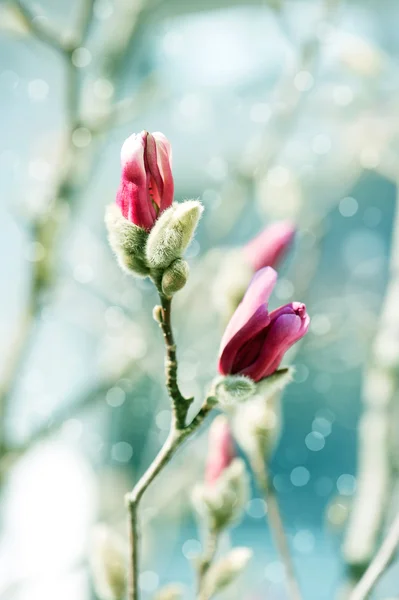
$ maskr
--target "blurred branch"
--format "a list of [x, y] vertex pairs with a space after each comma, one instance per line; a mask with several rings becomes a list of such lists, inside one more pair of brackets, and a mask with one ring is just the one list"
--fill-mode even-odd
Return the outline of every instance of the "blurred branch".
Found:
[[350, 596], [350, 600], [364, 600], [367, 598], [377, 582], [384, 573], [393, 559], [397, 551], [399, 544], [399, 515], [398, 515], [392, 525], [382, 545], [364, 575], [355, 588]]
[[64, 55], [68, 52], [69, 48], [63, 41], [60, 34], [44, 23], [20, 0], [14, 0], [14, 4], [24, 24], [34, 37], [35, 37], [40, 41]]
[[132, 376], [133, 368], [135, 377], [142, 373], [135, 361], [131, 361], [126, 366], [116, 377], [103, 380], [99, 382], [91, 388], [80, 394], [70, 402], [54, 411], [51, 418], [34, 431], [23, 444], [16, 446], [10, 446], [3, 451], [0, 455], [0, 482], [2, 478], [14, 464], [18, 460], [37, 443], [53, 435], [72, 415], [76, 415], [89, 408], [103, 398], [110, 388], [114, 387], [118, 380]]
[[359, 445], [358, 452], [359, 458], [357, 490], [353, 504], [343, 548], [343, 552], [353, 581], [357, 581], [366, 570], [374, 554], [383, 529], [390, 492], [393, 487], [393, 470], [390, 457], [391, 449], [390, 431], [398, 397], [399, 375], [399, 340], [397, 334], [399, 327], [399, 313], [397, 308], [399, 300], [399, 187], [397, 193], [396, 215], [394, 223], [391, 253], [390, 278], [386, 292], [378, 328], [368, 366], [364, 376], [362, 399], [364, 407], [359, 426]]

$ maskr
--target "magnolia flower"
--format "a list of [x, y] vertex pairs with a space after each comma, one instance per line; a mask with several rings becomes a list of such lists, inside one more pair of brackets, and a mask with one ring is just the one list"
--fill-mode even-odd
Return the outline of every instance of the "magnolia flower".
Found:
[[256, 237], [247, 244], [243, 250], [244, 255], [247, 261], [255, 272], [262, 268], [267, 266], [276, 267], [284, 256], [293, 240], [295, 233], [295, 228], [290, 222], [284, 221], [271, 224], [267, 227]]
[[214, 420], [210, 428], [208, 440], [208, 457], [205, 474], [205, 482], [211, 486], [215, 483], [226, 468], [230, 465], [236, 454], [229, 424], [227, 419], [222, 415], [218, 415]]
[[116, 202], [124, 217], [138, 226], [147, 230], [151, 229], [160, 214], [166, 209], [172, 205], [174, 192], [174, 184], [171, 169], [171, 149], [169, 141], [162, 133], [158, 132], [151, 134], [143, 130], [140, 134], [134, 134], [127, 138], [122, 147], [121, 154], [122, 171], [121, 182], [117, 193]]
[[269, 313], [267, 303], [277, 280], [277, 274], [272, 267], [265, 267], [255, 274], [242, 301], [239, 305], [228, 324], [221, 343], [219, 358], [219, 371], [222, 375], [235, 374], [245, 375], [257, 382], [275, 372], [278, 368], [285, 354], [292, 345], [306, 334], [310, 320], [304, 304], [295, 302], [283, 306]]

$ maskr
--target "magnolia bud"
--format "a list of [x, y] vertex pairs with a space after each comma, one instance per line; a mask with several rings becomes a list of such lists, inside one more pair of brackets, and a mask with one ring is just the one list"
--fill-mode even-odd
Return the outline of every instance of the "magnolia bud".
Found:
[[198, 484], [193, 491], [193, 503], [199, 514], [208, 521], [208, 525], [211, 530], [220, 531], [233, 524], [240, 519], [245, 506], [249, 497], [249, 481], [244, 462], [240, 458], [236, 458], [231, 463], [212, 484]]
[[230, 375], [218, 378], [215, 380], [212, 392], [221, 404], [226, 406], [229, 405], [234, 405], [238, 402], [245, 401], [256, 393], [256, 385], [254, 381], [248, 377], [240, 375]]
[[173, 294], [183, 288], [187, 281], [189, 273], [189, 268], [188, 264], [185, 260], [181, 259], [175, 259], [166, 269], [163, 274], [162, 279], [162, 290], [165, 295], [169, 297], [173, 296]]
[[170, 208], [163, 212], [156, 222], [149, 235], [146, 248], [147, 261], [151, 268], [161, 269], [165, 269], [176, 259], [181, 257], [189, 244], [191, 240], [202, 212], [203, 208], [199, 201], [189, 200], [182, 203], [175, 203]]
[[232, 425], [235, 437], [237, 441], [243, 450], [250, 458], [259, 456], [259, 454], [267, 460], [270, 458], [280, 436], [281, 426], [280, 393], [278, 393], [271, 397], [265, 398], [257, 396], [240, 406], [234, 415], [232, 421]]
[[90, 556], [90, 560], [93, 582], [97, 594], [100, 600], [121, 600], [124, 598], [126, 589], [127, 549], [123, 539], [110, 528], [105, 525], [97, 525], [93, 532]]
[[146, 262], [145, 254], [145, 250], [148, 234], [146, 230], [127, 220], [121, 213], [118, 207], [114, 203], [106, 208], [105, 221], [108, 231], [108, 237], [110, 245], [116, 256], [119, 264], [123, 270], [137, 275], [144, 276], [148, 275], [150, 271]]
[[236, 578], [243, 572], [252, 556], [252, 552], [249, 548], [243, 547], [239, 547], [230, 551], [227, 555], [211, 566], [206, 576], [204, 588], [205, 588], [205, 597], [210, 598], [222, 591], [225, 588], [235, 581]]

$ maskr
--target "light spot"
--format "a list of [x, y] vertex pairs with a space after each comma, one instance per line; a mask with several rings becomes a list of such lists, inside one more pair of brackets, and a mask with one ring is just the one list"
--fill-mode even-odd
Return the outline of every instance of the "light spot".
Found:
[[30, 81], [28, 85], [28, 94], [31, 100], [39, 102], [44, 100], [47, 98], [49, 91], [49, 86], [47, 82], [41, 79], [35, 79]]
[[332, 426], [331, 422], [327, 418], [321, 417], [317, 417], [313, 420], [312, 427], [313, 431], [315, 432], [319, 432], [322, 436], [326, 437], [330, 435], [332, 430]]
[[344, 85], [339, 85], [334, 88], [333, 93], [333, 97], [336, 104], [340, 106], [346, 106], [350, 104], [353, 100], [353, 93], [352, 89], [348, 86]]
[[265, 501], [261, 498], [254, 498], [247, 503], [246, 510], [247, 514], [251, 517], [257, 519], [263, 518], [267, 512], [267, 506]]
[[106, 401], [109, 406], [113, 407], [117, 407], [122, 406], [126, 399], [126, 393], [121, 387], [116, 386], [109, 389], [106, 395]]
[[321, 155], [327, 154], [331, 148], [331, 139], [327, 135], [321, 134], [317, 134], [313, 139], [311, 144], [313, 152], [316, 154]]
[[162, 410], [157, 414], [155, 419], [156, 423], [156, 424], [161, 431], [168, 431], [170, 426], [171, 420], [171, 411], [169, 410]]
[[308, 554], [314, 550], [315, 543], [315, 539], [313, 533], [307, 529], [303, 529], [295, 534], [293, 541], [294, 548], [299, 552]]
[[71, 57], [73, 65], [79, 68], [83, 68], [89, 65], [92, 59], [91, 52], [87, 48], [83, 47], [79, 47], [74, 50]]
[[142, 591], [150, 593], [154, 592], [157, 588], [159, 584], [159, 576], [153, 571], [143, 571], [139, 576], [139, 586]]
[[94, 82], [93, 86], [93, 90], [96, 97], [100, 99], [105, 100], [110, 99], [113, 95], [114, 91], [114, 87], [111, 81], [105, 78], [99, 78]]
[[297, 90], [302, 92], [309, 91], [313, 87], [314, 83], [314, 78], [310, 72], [303, 70], [305, 71], [299, 71], [295, 76], [294, 80], [294, 84]]
[[307, 435], [305, 439], [305, 443], [308, 449], [315, 452], [319, 451], [323, 449], [325, 445], [325, 440], [323, 436], [321, 433], [313, 431]]
[[354, 494], [356, 490], [356, 479], [353, 475], [349, 474], [343, 474], [338, 478], [337, 483], [337, 488], [340, 494], [344, 496], [349, 496]]
[[92, 136], [90, 130], [84, 127], [79, 127], [74, 130], [72, 137], [72, 141], [74, 145], [78, 148], [83, 148], [88, 146], [91, 142]]
[[94, 276], [93, 270], [91, 266], [86, 264], [80, 264], [75, 267], [73, 271], [73, 275], [74, 279], [80, 283], [85, 284], [90, 282], [93, 280]]
[[297, 487], [303, 487], [309, 482], [310, 478], [310, 474], [307, 468], [303, 466], [298, 466], [293, 469], [291, 473], [290, 478], [292, 484]]
[[331, 322], [328, 316], [324, 314], [316, 314], [312, 316], [311, 323], [311, 329], [312, 333], [318, 336], [322, 336], [327, 334], [331, 329]]
[[189, 539], [184, 542], [184, 543], [182, 547], [182, 552], [185, 557], [185, 558], [189, 560], [194, 558], [200, 554], [202, 550], [202, 546], [200, 542], [198, 540], [194, 539]]
[[265, 569], [265, 578], [274, 583], [280, 583], [284, 581], [285, 577], [285, 571], [283, 565], [280, 561], [275, 561], [268, 564]]
[[133, 449], [131, 445], [126, 442], [122, 441], [113, 445], [111, 451], [111, 455], [112, 459], [118, 462], [125, 463], [129, 461], [133, 454]]
[[270, 106], [266, 103], [256, 103], [251, 107], [250, 112], [250, 120], [255, 123], [266, 123], [270, 120], [271, 112]]
[[352, 197], [345, 197], [340, 201], [339, 206], [339, 211], [343, 217], [351, 217], [355, 215], [358, 210], [358, 203], [356, 199]]

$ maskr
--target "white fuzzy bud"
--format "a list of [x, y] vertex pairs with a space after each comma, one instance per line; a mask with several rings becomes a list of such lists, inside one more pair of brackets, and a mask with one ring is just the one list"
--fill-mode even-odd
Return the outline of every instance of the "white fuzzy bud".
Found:
[[95, 527], [92, 535], [92, 539], [90, 555], [90, 563], [94, 587], [100, 600], [121, 600], [125, 597], [126, 587], [127, 555], [127, 547], [123, 539], [114, 531], [106, 525], [102, 524]]
[[280, 393], [276, 393], [274, 396], [265, 398], [259, 395], [257, 395], [240, 406], [235, 412], [232, 419], [232, 426], [234, 435], [238, 443], [246, 454], [250, 457], [258, 456], [260, 454], [267, 459], [269, 459], [278, 441], [281, 430], [281, 426]]
[[160, 215], [149, 235], [146, 247], [146, 253], [148, 264], [154, 269], [165, 269], [176, 259], [181, 257], [188, 246], [192, 238], [201, 215], [203, 211], [203, 207], [199, 201], [191, 200], [174, 204]]
[[194, 488], [192, 497], [194, 506], [200, 515], [207, 521], [210, 528], [219, 531], [237, 522], [241, 517], [246, 504], [249, 498], [249, 479], [246, 471], [245, 464], [242, 459], [236, 458], [231, 463], [223, 472], [213, 484], [199, 484]]
[[226, 376], [218, 377], [214, 382], [211, 395], [215, 396], [220, 404], [226, 406], [233, 405], [246, 400], [256, 393], [256, 385], [254, 381], [248, 377], [240, 375], [230, 375]]
[[180, 600], [183, 598], [184, 588], [179, 584], [169, 584], [157, 592], [153, 600]]
[[230, 551], [227, 555], [211, 566], [206, 576], [204, 588], [205, 588], [205, 597], [210, 598], [223, 590], [228, 586], [233, 583], [246, 567], [252, 555], [252, 551], [248, 548], [244, 547], [239, 547]]
[[185, 260], [181, 259], [175, 259], [165, 270], [162, 277], [162, 290], [165, 295], [169, 297], [173, 296], [176, 292], [183, 288], [187, 281], [189, 274], [189, 268], [188, 264]]
[[116, 204], [112, 204], [107, 207], [105, 215], [105, 222], [107, 227], [109, 243], [117, 258], [118, 262], [122, 269], [131, 274], [135, 274], [141, 276], [145, 276], [149, 274], [150, 270], [146, 262], [145, 253], [145, 248], [148, 237], [147, 231], [126, 219], [121, 213], [119, 208]]

